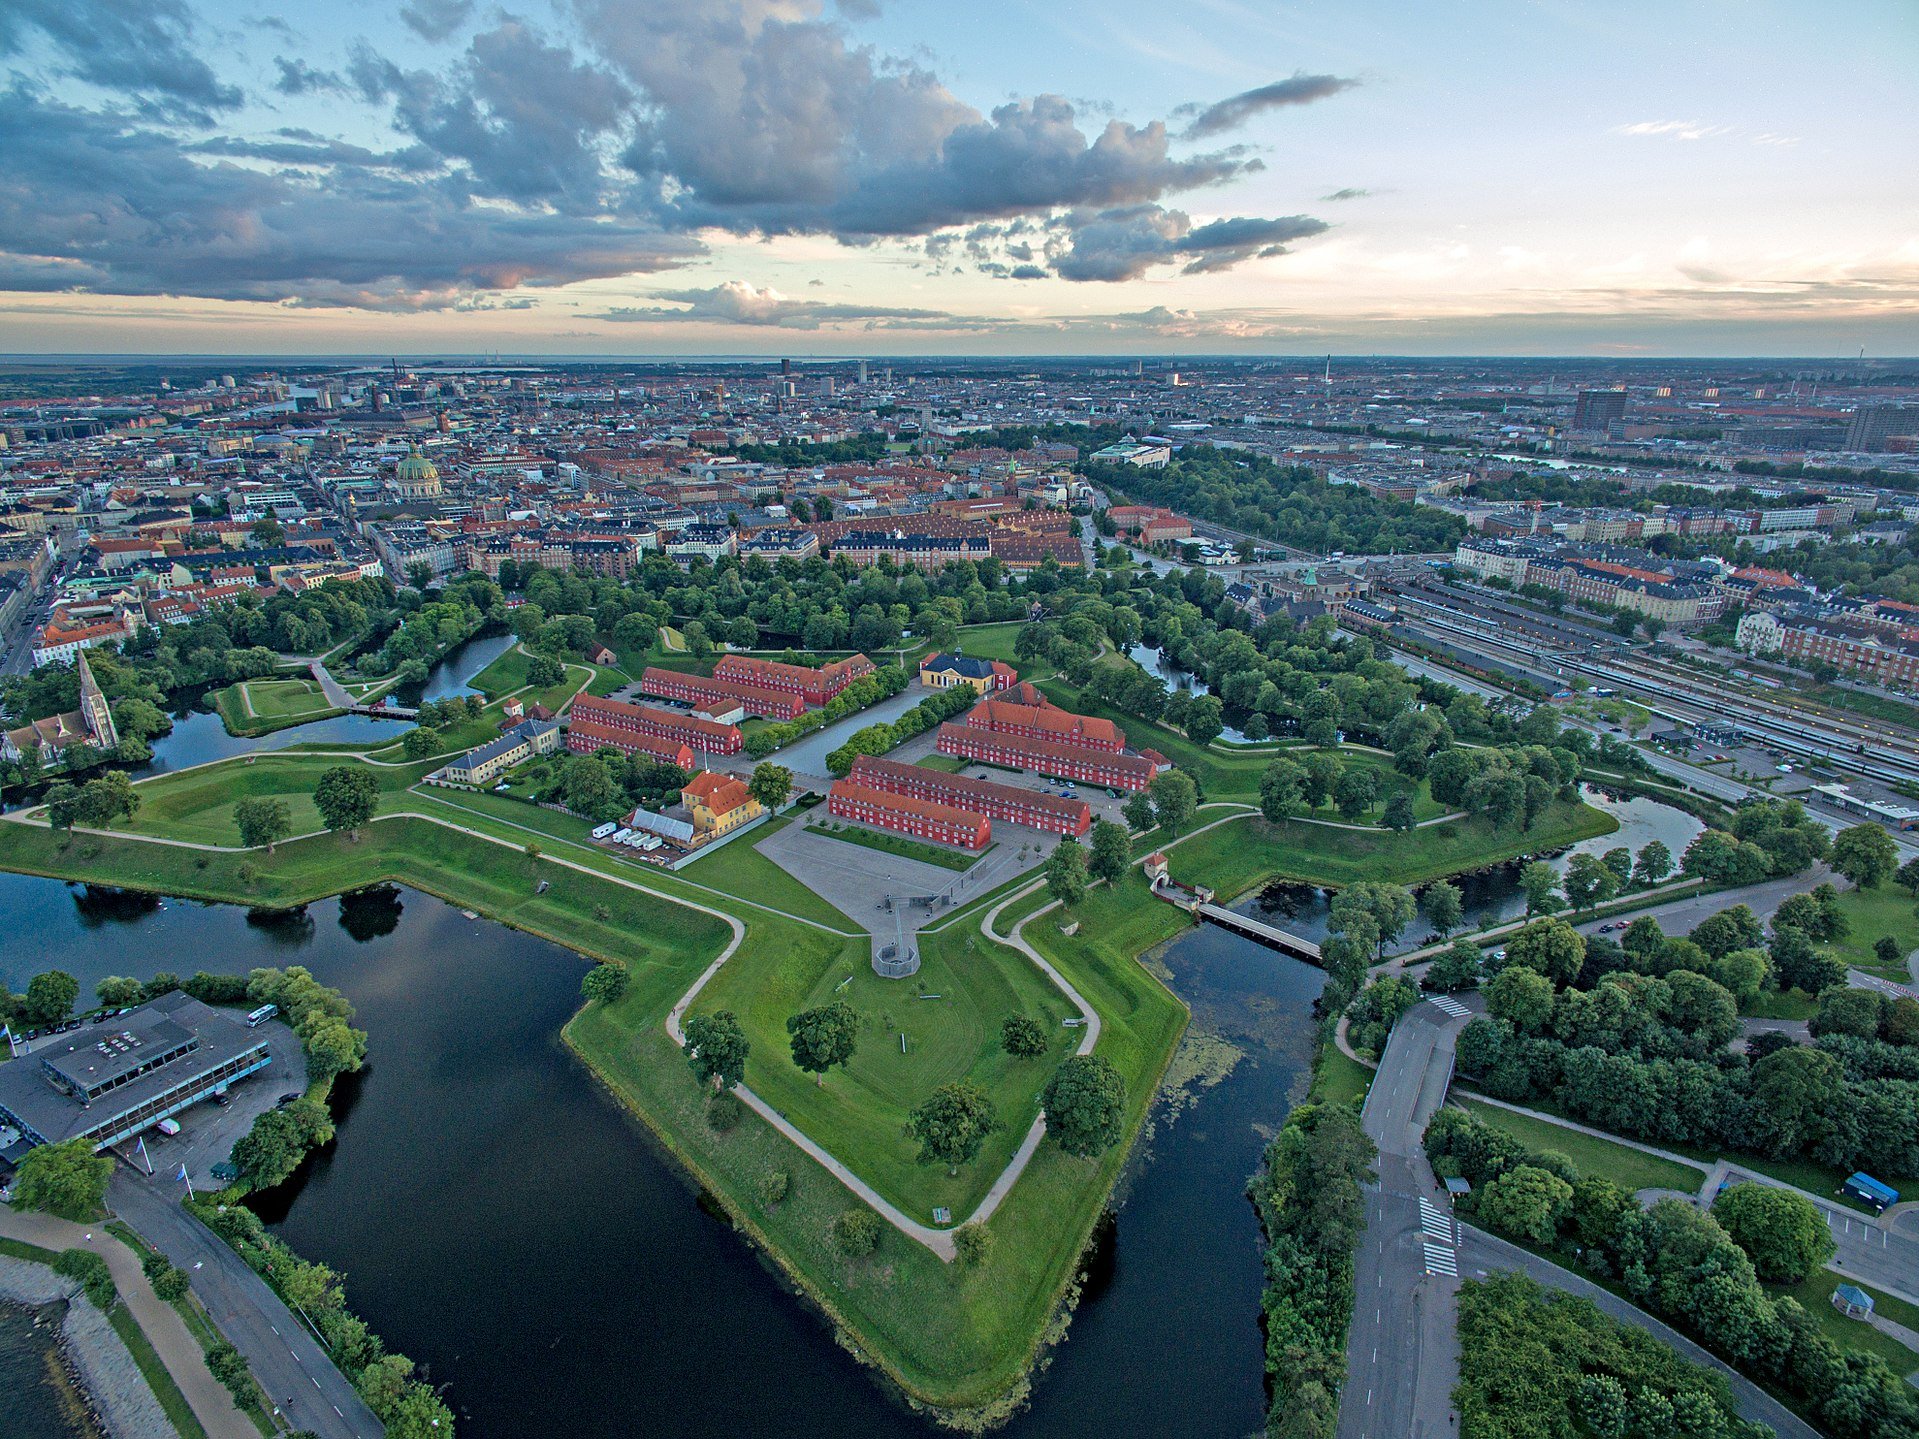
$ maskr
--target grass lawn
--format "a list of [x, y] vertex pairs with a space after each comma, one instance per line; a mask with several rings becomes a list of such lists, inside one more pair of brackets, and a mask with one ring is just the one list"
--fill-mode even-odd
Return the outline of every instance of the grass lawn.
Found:
[[[975, 1207], [1016, 1150], [1037, 1111], [1038, 1092], [1079, 1035], [1059, 1025], [1076, 1011], [1042, 973], [1014, 949], [988, 942], [976, 929], [954, 928], [921, 941], [921, 969], [911, 982], [887, 981], [872, 972], [865, 940], [847, 943], [810, 931], [777, 948], [762, 945], [726, 964], [695, 1005], [700, 1012], [730, 1009], [738, 1014], [753, 1044], [746, 1082], [906, 1212], [931, 1223], [934, 1206], [948, 1207], [957, 1223]], [[974, 1161], [950, 1177], [943, 1165], [919, 1165], [916, 1144], [903, 1133], [911, 1109], [940, 1084], [962, 1081], [976, 1085], [994, 1099], [1001, 1125]], [[790, 1014], [838, 999], [850, 1003], [862, 1018], [858, 1046], [848, 1067], [828, 1073], [823, 1086], [792, 1064], [785, 1021]], [[1053, 1061], [1013, 1061], [999, 1046], [1001, 1021], [1017, 1013], [1038, 1018], [1055, 1038]]]
[[116, 1305], [108, 1317], [110, 1324], [125, 1344], [151, 1391], [181, 1439], [206, 1439], [206, 1431], [194, 1414], [189, 1403], [137, 1321], [123, 1302]]
[[957, 773], [966, 766], [967, 762], [963, 757], [942, 755], [934, 753], [923, 757], [914, 762], [919, 766], [946, 773]]
[[[1849, 923], [1847, 936], [1826, 945], [1847, 965], [1907, 985], [1913, 981], [1904, 958], [1919, 947], [1919, 920], [1912, 895], [1889, 881], [1872, 890], [1846, 890], [1840, 894], [1840, 909]], [[1889, 934], [1899, 942], [1902, 957], [1891, 965], [1883, 964], [1873, 952], [1874, 941]]]
[[976, 853], [952, 849], [884, 831], [867, 829], [854, 825], [822, 821], [807, 826], [807, 832], [957, 871], [967, 870], [991, 848]]
[[1313, 1078], [1309, 1097], [1313, 1102], [1348, 1104], [1356, 1107], [1362, 1104], [1375, 1072], [1350, 1058], [1332, 1042], [1322, 1043], [1315, 1060]]
[[1831, 1294], [1840, 1283], [1851, 1283], [1872, 1295], [1878, 1315], [1919, 1331], [1919, 1307], [1822, 1268], [1796, 1286], [1766, 1286], [1774, 1295], [1787, 1294], [1795, 1298], [1828, 1336], [1843, 1349], [1878, 1354], [1897, 1374], [1908, 1375], [1919, 1369], [1919, 1354], [1866, 1322], [1848, 1318], [1831, 1307]]
[[686, 879], [730, 895], [748, 897], [766, 905], [806, 918], [828, 927], [858, 933], [862, 928], [759, 851], [756, 846], [796, 820], [794, 815], [774, 817], [753, 832], [704, 855], [680, 872]]
[[1801, 1020], [1811, 1018], [1817, 1011], [1817, 1000], [1802, 990], [1794, 989], [1786, 992], [1764, 991], [1741, 1009], [1742, 1014], [1760, 1018]]
[[1171, 876], [1180, 883], [1204, 882], [1225, 898], [1234, 897], [1275, 876], [1336, 887], [1367, 880], [1385, 880], [1410, 885], [1522, 855], [1542, 853], [1618, 828], [1616, 819], [1577, 802], [1555, 802], [1527, 832], [1496, 829], [1483, 819], [1468, 819], [1404, 833], [1381, 830], [1349, 830], [1289, 821], [1275, 826], [1257, 815], [1201, 833], [1171, 852]]
[[1603, 1176], [1629, 1190], [1660, 1188], [1697, 1193], [1706, 1171], [1650, 1156], [1627, 1146], [1467, 1099], [1463, 1106], [1477, 1118], [1512, 1135], [1534, 1151], [1550, 1150], [1566, 1155], [1583, 1175]]
[[[133, 819], [118, 826], [126, 831], [206, 844], [237, 846], [243, 842], [232, 815], [236, 802], [245, 797], [268, 796], [286, 800], [294, 834], [308, 833], [324, 826], [311, 796], [323, 772], [338, 765], [354, 763], [352, 756], [275, 752], [231, 759], [210, 765], [158, 775], [136, 785], [142, 806]], [[408, 807], [405, 790], [432, 766], [431, 762], [400, 766], [368, 766], [379, 781], [382, 793], [376, 812], [386, 813]]]
[[533, 657], [518, 643], [496, 658], [470, 680], [469, 687], [480, 692], [490, 701], [499, 699], [527, 685], [529, 672]]
[[260, 679], [238, 682], [212, 694], [213, 703], [230, 733], [238, 735], [260, 735], [338, 713], [328, 702], [317, 683], [307, 679]]

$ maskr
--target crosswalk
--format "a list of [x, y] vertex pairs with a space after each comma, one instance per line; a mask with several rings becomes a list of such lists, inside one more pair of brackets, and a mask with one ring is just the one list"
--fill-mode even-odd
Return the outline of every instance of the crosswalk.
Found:
[[1445, 995], [1431, 995], [1428, 1001], [1451, 1018], [1464, 1017], [1472, 1013], [1467, 1006]]
[[1450, 1213], [1422, 1195], [1419, 1204], [1426, 1273], [1458, 1278], [1456, 1247], [1457, 1231]]

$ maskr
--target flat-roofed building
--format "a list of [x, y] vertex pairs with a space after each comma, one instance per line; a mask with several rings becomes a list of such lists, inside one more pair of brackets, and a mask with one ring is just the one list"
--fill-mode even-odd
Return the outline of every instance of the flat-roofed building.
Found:
[[990, 820], [983, 814], [911, 796], [891, 793], [848, 779], [837, 780], [829, 790], [828, 808], [834, 816], [944, 844], [975, 850], [984, 848], [990, 842]]
[[0, 1120], [18, 1130], [31, 1146], [83, 1139], [96, 1151], [129, 1138], [271, 1063], [271, 1034], [248, 1026], [241, 1015], [206, 1005], [176, 990], [103, 1024], [92, 1024], [33, 1042], [31, 1051], [0, 1067]]

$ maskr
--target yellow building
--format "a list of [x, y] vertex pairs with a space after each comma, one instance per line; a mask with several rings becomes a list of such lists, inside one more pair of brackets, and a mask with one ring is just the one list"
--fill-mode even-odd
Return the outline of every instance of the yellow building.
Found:
[[1004, 663], [961, 654], [941, 654], [927, 656], [919, 665], [919, 680], [925, 688], [942, 690], [966, 684], [983, 696], [1007, 688], [1017, 682], [1017, 671]]
[[735, 777], [702, 770], [681, 791], [682, 804], [690, 817], [697, 843], [719, 837], [757, 818], [765, 812], [761, 803], [751, 795], [747, 783]]

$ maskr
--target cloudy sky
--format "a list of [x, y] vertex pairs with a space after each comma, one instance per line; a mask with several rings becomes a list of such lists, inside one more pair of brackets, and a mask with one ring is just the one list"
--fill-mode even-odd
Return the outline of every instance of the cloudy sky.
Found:
[[0, 351], [732, 353], [1227, 352], [1919, 354], [1919, 14], [1909, 0], [1499, 0], [1413, 5], [1372, 0], [965, 0], [536, 0], [506, 9], [480, 1], [0, 0]]

